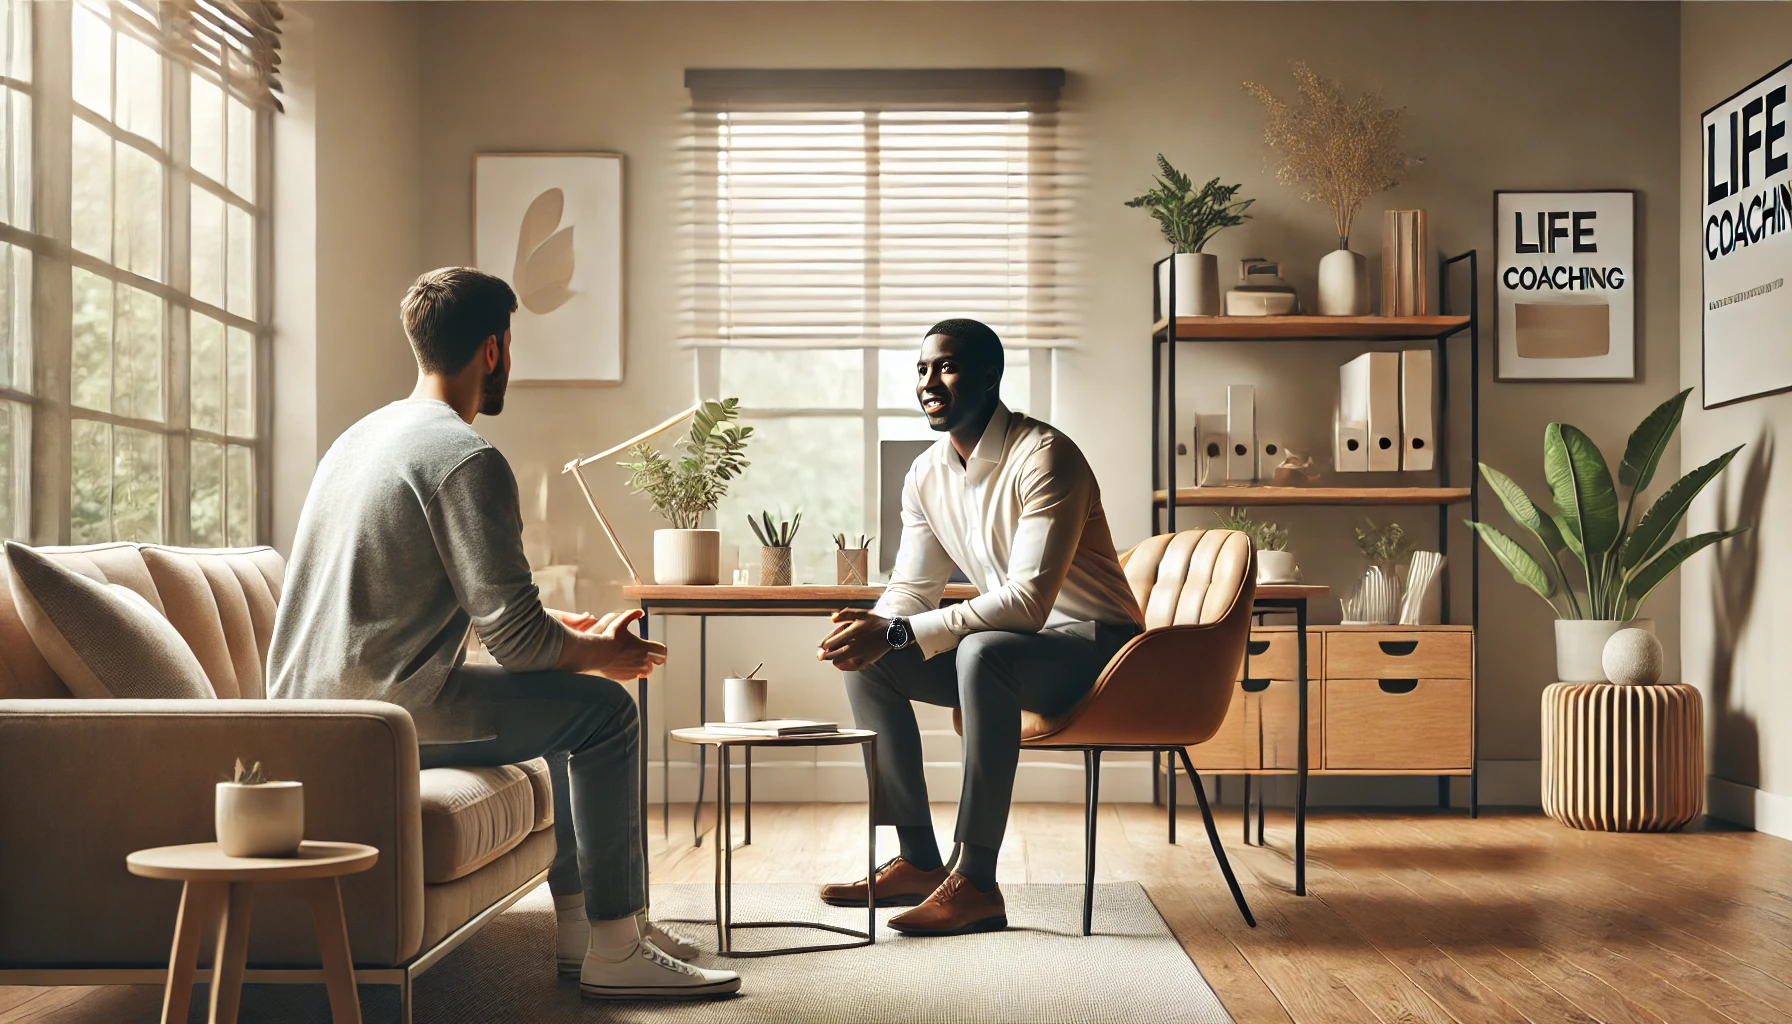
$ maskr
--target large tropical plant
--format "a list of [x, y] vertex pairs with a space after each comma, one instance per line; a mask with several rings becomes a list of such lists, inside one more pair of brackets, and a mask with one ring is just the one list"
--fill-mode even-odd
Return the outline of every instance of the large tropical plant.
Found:
[[1225, 228], [1238, 225], [1249, 218], [1245, 212], [1255, 200], [1234, 198], [1243, 184], [1221, 185], [1217, 176], [1197, 191], [1188, 175], [1176, 169], [1159, 153], [1157, 160], [1160, 172], [1151, 190], [1125, 203], [1130, 208], [1145, 208], [1159, 223], [1166, 240], [1172, 244], [1176, 253], [1200, 253], [1211, 238]]
[[[1573, 426], [1551, 422], [1544, 434], [1544, 469], [1556, 511], [1543, 511], [1506, 475], [1482, 463], [1481, 473], [1509, 515], [1542, 545], [1546, 558], [1540, 561], [1526, 547], [1487, 523], [1468, 522], [1514, 579], [1545, 599], [1559, 618], [1630, 621], [1650, 594], [1690, 556], [1747, 528], [1717, 530], [1674, 541], [1674, 535], [1695, 497], [1733, 460], [1741, 445], [1690, 472], [1666, 489], [1637, 521], [1638, 496], [1649, 487], [1681, 417], [1690, 388], [1658, 406], [1631, 434], [1615, 481], [1602, 454], [1586, 434]], [[1580, 588], [1568, 573], [1578, 561]]]

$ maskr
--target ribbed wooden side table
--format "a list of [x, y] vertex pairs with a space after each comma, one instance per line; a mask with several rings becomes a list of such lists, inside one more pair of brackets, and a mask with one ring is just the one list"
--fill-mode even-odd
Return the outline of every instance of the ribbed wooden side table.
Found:
[[1702, 703], [1697, 689], [1681, 684], [1637, 686], [1602, 683], [1556, 683], [1546, 688], [1543, 698], [1543, 807], [1549, 817], [1574, 828], [1610, 831], [1675, 831], [1701, 813], [1703, 792]]

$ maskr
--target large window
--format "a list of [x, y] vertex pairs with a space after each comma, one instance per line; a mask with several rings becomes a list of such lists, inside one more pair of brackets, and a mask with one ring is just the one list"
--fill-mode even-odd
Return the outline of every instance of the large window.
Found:
[[916, 408], [915, 358], [926, 327], [951, 316], [987, 321], [1009, 349], [1003, 393], [1010, 406], [1049, 416], [1051, 346], [1059, 343], [1061, 270], [1056, 256], [1062, 171], [1055, 140], [1055, 81], [992, 89], [986, 78], [967, 91], [936, 73], [884, 73], [868, 84], [787, 74], [719, 72], [720, 83], [693, 71], [693, 342], [698, 348], [698, 387], [704, 396], [736, 395], [757, 433], [749, 454], [754, 467], [733, 487], [717, 518], [727, 543], [740, 545], [744, 563], [755, 564], [757, 543], [743, 520], [760, 509], [803, 511], [806, 540], [795, 553], [798, 581], [833, 582], [835, 570], [828, 534], [877, 534], [879, 441], [934, 438]]
[[[44, 542], [157, 541], [210, 546], [254, 544], [264, 531], [266, 404], [260, 393], [268, 337], [265, 149], [273, 103], [268, 89], [274, 7], [265, 4], [83, 0], [61, 5], [2, 0], [7, 28], [6, 203], [0, 259], [9, 329], [0, 344], [12, 377], [0, 376], [0, 398], [10, 403], [0, 444], [0, 532]], [[39, 67], [59, 72], [31, 77], [33, 49]], [[67, 187], [33, 189], [32, 184], [58, 181]]]

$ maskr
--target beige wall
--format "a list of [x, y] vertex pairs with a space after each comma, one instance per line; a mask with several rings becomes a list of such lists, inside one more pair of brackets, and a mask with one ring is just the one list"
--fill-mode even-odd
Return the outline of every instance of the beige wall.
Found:
[[[1792, 739], [1792, 696], [1784, 683], [1791, 652], [1781, 612], [1792, 599], [1792, 550], [1785, 545], [1785, 524], [1792, 519], [1792, 496], [1773, 486], [1789, 458], [1777, 434], [1792, 425], [1792, 394], [1772, 395], [1705, 412], [1696, 390], [1684, 421], [1682, 463], [1689, 469], [1742, 442], [1749, 445], [1688, 516], [1689, 532], [1752, 523], [1759, 528], [1688, 564], [1682, 583], [1684, 679], [1704, 691], [1710, 735], [1708, 770], [1715, 778], [1758, 789], [1764, 796], [1713, 783], [1712, 811], [1787, 835], [1792, 828], [1792, 758], [1785, 754]], [[1683, 386], [1699, 386], [1701, 346], [1700, 188], [1702, 183], [1699, 125], [1702, 112], [1784, 62], [1789, 55], [1783, 42], [1792, 31], [1792, 6], [1763, 3], [1685, 4], [1681, 50], [1681, 374]]]
[[[1428, 208], [1439, 250], [1490, 249], [1491, 191], [1500, 188], [1632, 188], [1639, 191], [1639, 381], [1628, 385], [1494, 384], [1483, 353], [1483, 457], [1541, 492], [1540, 436], [1550, 418], [1575, 421], [1614, 455], [1642, 413], [1674, 390], [1679, 374], [1676, 200], [1678, 88], [1678, 8], [1662, 4], [602, 3], [419, 4], [420, 80], [408, 86], [366, 69], [342, 72], [384, 81], [379, 107], [415, 88], [419, 243], [415, 268], [469, 261], [471, 156], [479, 150], [612, 150], [627, 154], [627, 382], [619, 388], [517, 390], [505, 416], [479, 425], [515, 464], [530, 518], [546, 517], [558, 559], [577, 559], [588, 581], [616, 581], [621, 571], [557, 465], [686, 405], [694, 389], [693, 357], [679, 346], [679, 141], [685, 67], [1063, 66], [1069, 73], [1064, 105], [1085, 174], [1072, 228], [1083, 288], [1073, 349], [1058, 356], [1053, 418], [1092, 454], [1121, 545], [1148, 533], [1150, 263], [1163, 249], [1150, 220], [1120, 205], [1147, 184], [1156, 151], [1198, 176], [1244, 181], [1256, 218], [1212, 245], [1224, 263], [1257, 254], [1283, 259], [1310, 302], [1316, 261], [1329, 248], [1329, 217], [1269, 177], [1260, 110], [1239, 88], [1247, 78], [1290, 92], [1289, 61], [1301, 57], [1356, 90], [1381, 87], [1390, 103], [1408, 106], [1408, 145], [1426, 158], [1408, 184], [1373, 201], [1360, 222], [1357, 249], [1376, 255], [1382, 207]], [[1553, 678], [1549, 613], [1489, 562], [1483, 588], [1481, 757], [1520, 763], [1510, 799], [1534, 799], [1538, 692]], [[1297, 446], [1317, 446], [1325, 429], [1338, 350], [1276, 348], [1273, 363], [1252, 351], [1203, 350], [1200, 370], [1185, 375], [1180, 406], [1221, 412], [1225, 382], [1258, 383], [1262, 422]], [[391, 310], [403, 278], [366, 227], [321, 254], [357, 287], [348, 323], [357, 352], [395, 343], [384, 322], [359, 312]], [[1345, 586], [1359, 569], [1345, 512], [1288, 515], [1308, 577]], [[845, 714], [836, 685], [803, 654], [815, 626], [804, 624], [772, 667], [802, 684], [806, 710]], [[338, 407], [372, 408], [390, 385], [319, 357], [319, 391], [342, 387]], [[635, 552], [647, 551], [654, 520], [611, 476], [598, 491]], [[1650, 607], [1671, 647], [1677, 634], [1678, 596], [1665, 590]], [[688, 669], [669, 675], [676, 715], [689, 718]], [[727, 667], [731, 633], [712, 629], [712, 666]], [[362, 139], [396, 170], [395, 137]], [[608, 582], [585, 592], [593, 606], [614, 600]], [[1457, 525], [1451, 548], [1466, 565], [1467, 533]], [[1467, 572], [1457, 573], [1457, 606], [1466, 610]], [[1430, 515], [1403, 517], [1429, 535]], [[354, 273], [370, 257], [380, 273]], [[403, 219], [377, 209], [382, 225]]]

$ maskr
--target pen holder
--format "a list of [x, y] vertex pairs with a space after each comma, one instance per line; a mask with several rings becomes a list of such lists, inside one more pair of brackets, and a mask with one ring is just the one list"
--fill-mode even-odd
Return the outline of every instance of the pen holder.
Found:
[[868, 548], [837, 549], [837, 582], [841, 585], [863, 586], [868, 584]]
[[790, 586], [792, 582], [792, 549], [788, 547], [761, 547], [761, 586]]

